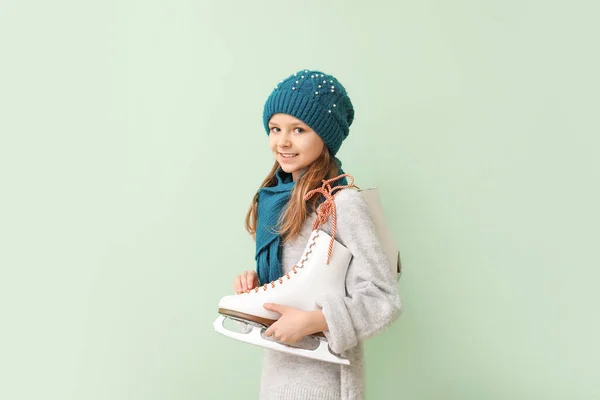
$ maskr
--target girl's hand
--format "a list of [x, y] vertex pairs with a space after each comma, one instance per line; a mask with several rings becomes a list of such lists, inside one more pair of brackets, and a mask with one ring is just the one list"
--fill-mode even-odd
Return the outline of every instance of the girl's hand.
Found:
[[289, 344], [294, 344], [306, 336], [314, 333], [323, 331], [328, 329], [324, 316], [320, 310], [308, 312], [291, 307], [272, 303], [265, 303], [264, 308], [281, 314], [280, 318], [269, 327], [265, 332], [265, 336], [271, 336], [277, 341]]
[[249, 270], [245, 271], [234, 279], [233, 288], [236, 294], [240, 294], [248, 290], [255, 288], [258, 284], [258, 277], [255, 271]]

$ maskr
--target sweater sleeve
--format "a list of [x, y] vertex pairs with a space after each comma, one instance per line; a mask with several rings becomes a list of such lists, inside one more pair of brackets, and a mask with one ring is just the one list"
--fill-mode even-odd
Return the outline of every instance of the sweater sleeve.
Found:
[[395, 275], [389, 266], [387, 257], [378, 238], [374, 224], [369, 212], [367, 202], [357, 190], [345, 190], [336, 197], [336, 206], [337, 222], [335, 239], [345, 246], [352, 254], [346, 277], [346, 296], [333, 295], [327, 296], [319, 303], [328, 325], [328, 331], [324, 332], [332, 351], [339, 354], [357, 345], [359, 341], [366, 340], [383, 330], [398, 318], [402, 311], [402, 305]]

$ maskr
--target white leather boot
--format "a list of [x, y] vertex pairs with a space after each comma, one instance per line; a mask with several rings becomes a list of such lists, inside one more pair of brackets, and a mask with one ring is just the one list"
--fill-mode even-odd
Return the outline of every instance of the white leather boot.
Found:
[[[266, 303], [274, 303], [292, 307], [307, 311], [317, 310], [317, 303], [327, 295], [345, 295], [345, 277], [352, 255], [349, 250], [322, 230], [316, 229], [311, 234], [301, 258], [289, 273], [274, 281], [242, 293], [223, 297], [219, 303], [219, 316], [213, 325], [218, 332], [232, 338], [255, 345], [301, 356], [341, 364], [349, 364], [348, 360], [331, 352], [326, 339], [322, 333], [308, 336], [293, 346], [280, 343], [269, 337], [263, 336], [266, 329], [280, 317], [279, 313], [267, 310], [262, 306]], [[244, 323], [245, 328], [238, 332], [228, 329], [224, 324], [227, 317]], [[330, 253], [329, 263], [326, 262]]]

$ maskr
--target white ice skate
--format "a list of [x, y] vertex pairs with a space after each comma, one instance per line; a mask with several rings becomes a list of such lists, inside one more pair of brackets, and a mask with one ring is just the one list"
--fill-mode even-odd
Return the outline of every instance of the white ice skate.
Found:
[[[332, 227], [332, 236], [317, 228], [331, 216], [335, 222], [335, 208], [334, 199], [339, 189], [356, 187], [366, 200], [377, 232], [388, 258], [389, 266], [399, 279], [401, 272], [399, 253], [384, 216], [377, 188], [361, 189], [354, 185], [354, 180], [351, 175], [345, 174], [323, 182], [323, 187], [311, 191], [305, 196], [305, 200], [318, 193], [323, 194], [327, 200], [316, 209], [318, 216], [302, 257], [290, 272], [277, 280], [239, 295], [224, 296], [219, 303], [219, 316], [214, 323], [214, 327], [219, 333], [238, 340], [259, 346], [318, 360], [348, 365], [349, 361], [331, 351], [324, 334], [320, 333], [308, 336], [293, 346], [279, 343], [263, 334], [267, 328], [279, 318], [280, 314], [264, 309], [264, 303], [273, 303], [285, 305], [308, 311], [316, 310], [318, 301], [328, 294], [345, 296], [345, 277], [352, 255], [347, 248], [335, 240], [335, 223]], [[349, 178], [349, 185], [331, 188], [330, 184], [345, 176]], [[224, 325], [229, 322], [238, 323], [230, 329]]]
[[[317, 229], [312, 232], [301, 258], [289, 273], [274, 281], [241, 294], [226, 296], [219, 301], [219, 316], [214, 323], [214, 327], [219, 333], [238, 340], [259, 346], [305, 357], [340, 364], [351, 364], [348, 360], [332, 352], [323, 333], [307, 336], [294, 345], [282, 344], [264, 335], [265, 330], [278, 319], [281, 314], [267, 310], [263, 307], [264, 303], [274, 303], [293, 307], [306, 311], [317, 310], [317, 303], [326, 295], [345, 295], [345, 277], [352, 255], [349, 250], [325, 232]], [[227, 318], [242, 322], [242, 329], [234, 330], [228, 329], [225, 325]], [[328, 254], [332, 255], [327, 265]]]

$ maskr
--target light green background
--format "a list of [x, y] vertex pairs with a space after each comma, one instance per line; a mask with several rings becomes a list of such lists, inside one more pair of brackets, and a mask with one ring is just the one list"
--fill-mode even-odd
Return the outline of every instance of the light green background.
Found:
[[0, 398], [76, 400], [257, 399], [261, 349], [220, 336], [212, 328], [219, 297], [230, 293], [233, 276], [253, 266], [253, 243], [242, 226], [249, 201], [273, 162], [261, 122], [262, 105], [274, 84], [300, 68], [321, 69], [338, 77], [348, 89], [356, 109], [356, 120], [339, 156], [359, 186], [379, 186], [385, 209], [401, 250], [404, 272], [400, 286], [406, 311], [394, 326], [367, 342], [367, 399], [600, 399], [599, 299], [599, 160], [598, 7], [595, 2], [497, 1], [254, 1], [169, 1], [3, 1], [0, 7], [0, 219]]

